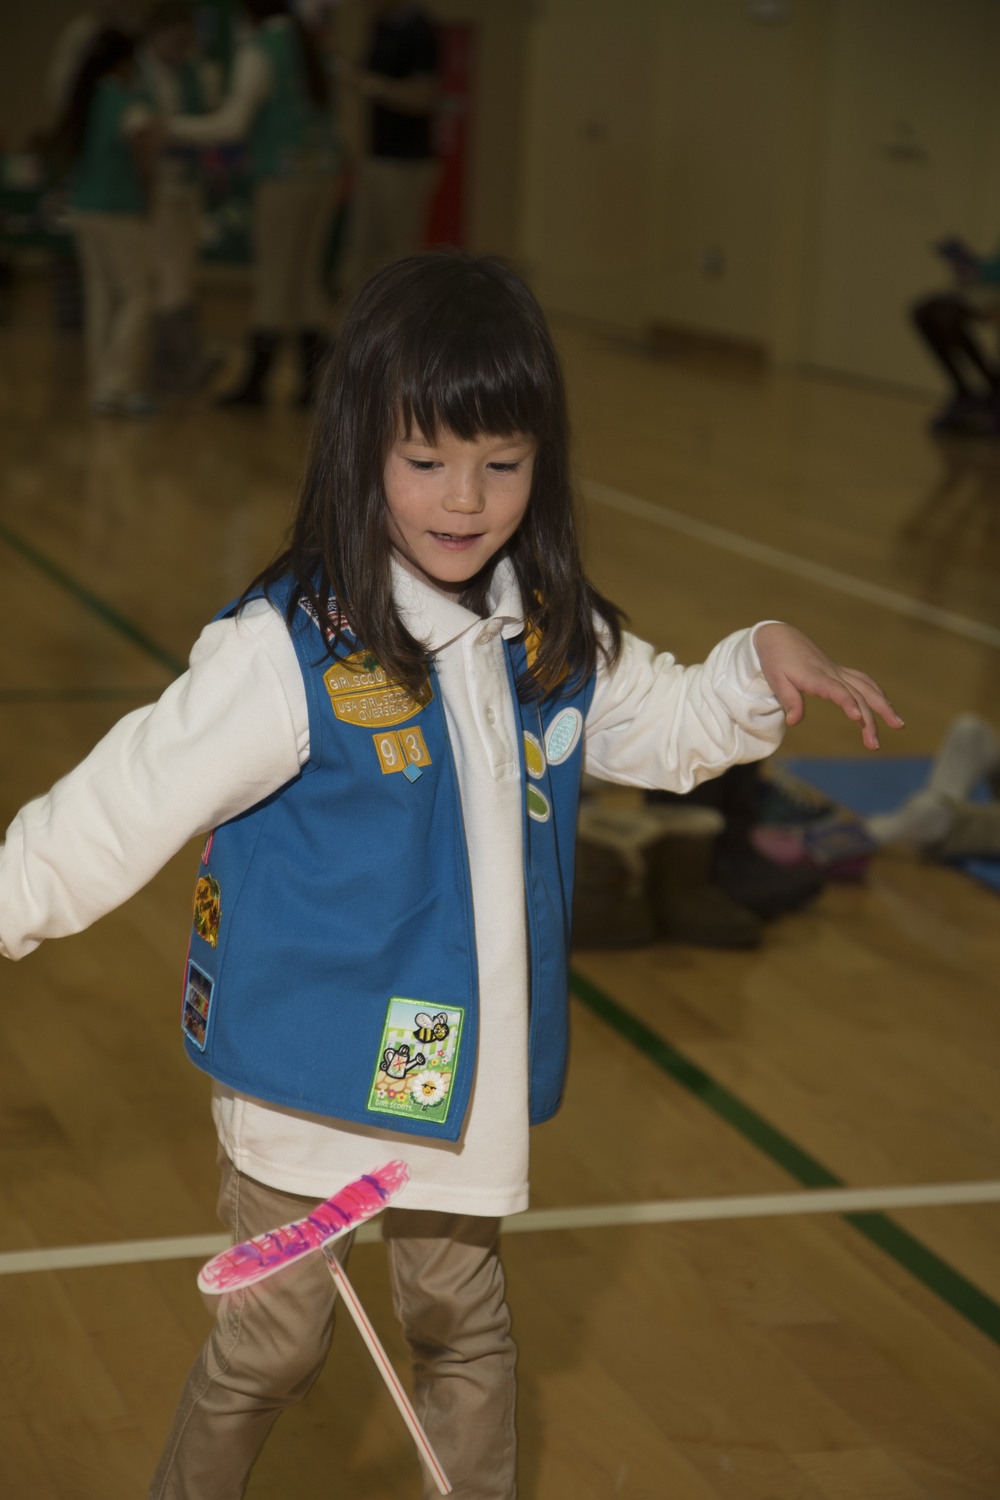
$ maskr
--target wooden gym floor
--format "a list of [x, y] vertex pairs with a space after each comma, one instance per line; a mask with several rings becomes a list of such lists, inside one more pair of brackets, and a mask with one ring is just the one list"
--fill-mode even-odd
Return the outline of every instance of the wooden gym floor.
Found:
[[[736, 1220], [564, 1227], [509, 1235], [505, 1254], [521, 1355], [522, 1496], [531, 1500], [994, 1500], [1000, 1495], [1000, 1203], [839, 1216], [827, 1213]], [[564, 1111], [534, 1138], [534, 1207], [570, 1209], [674, 1200], [995, 1180], [1000, 1176], [998, 898], [950, 869], [883, 858], [863, 887], [832, 887], [808, 913], [773, 924], [759, 953], [727, 954], [677, 946], [579, 955], [572, 1074]], [[1000, 719], [1000, 449], [979, 443], [944, 453], [923, 434], [927, 402], [829, 381], [660, 358], [577, 329], [560, 327], [588, 501], [588, 551], [595, 581], [629, 610], [635, 630], [692, 661], [738, 624], [786, 617], [883, 681], [909, 723], [888, 750], [930, 753], [953, 715], [967, 709]], [[117, 717], [167, 685], [201, 626], [272, 551], [291, 513], [305, 425], [287, 406], [290, 370], [266, 415], [217, 413], [202, 399], [173, 403], [147, 425], [94, 420], [84, 413], [77, 341], [51, 333], [42, 285], [23, 291], [0, 335], [0, 824], [83, 755]], [[189, 848], [128, 905], [82, 936], [50, 945], [0, 974], [0, 1272], [13, 1252], [213, 1233], [216, 1174], [207, 1081], [182, 1058], [176, 1000], [197, 851]], [[142, 1495], [183, 1378], [207, 1324], [190, 1258], [0, 1274], [0, 1488], [6, 1500], [130, 1500]], [[250, 1484], [254, 1500], [416, 1497], [420, 1483], [409, 1441], [352, 1327], [342, 1324], [328, 1369], [305, 1403], [280, 1423]], [[405, 1362], [387, 1297], [381, 1248], [359, 1245], [351, 1266], [394, 1359]], [[799, 753], [864, 754], [847, 721], [817, 705], [787, 743]], [[244, 314], [240, 296], [215, 292], [207, 309], [217, 335], [232, 337]], [[685, 535], [686, 517], [715, 529]]]

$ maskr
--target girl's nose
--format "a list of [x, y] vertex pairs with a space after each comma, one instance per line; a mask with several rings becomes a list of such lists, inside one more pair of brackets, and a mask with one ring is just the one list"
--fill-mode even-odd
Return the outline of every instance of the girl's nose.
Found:
[[446, 509], [461, 513], [478, 513], [484, 508], [484, 494], [480, 476], [473, 472], [456, 475], [446, 502]]

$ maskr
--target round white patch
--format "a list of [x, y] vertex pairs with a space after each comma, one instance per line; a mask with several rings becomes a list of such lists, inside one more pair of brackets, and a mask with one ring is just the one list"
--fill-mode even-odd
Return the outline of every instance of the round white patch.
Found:
[[559, 712], [546, 731], [545, 742], [546, 757], [550, 765], [558, 765], [568, 758], [576, 747], [583, 729], [583, 717], [577, 708], [567, 708]]

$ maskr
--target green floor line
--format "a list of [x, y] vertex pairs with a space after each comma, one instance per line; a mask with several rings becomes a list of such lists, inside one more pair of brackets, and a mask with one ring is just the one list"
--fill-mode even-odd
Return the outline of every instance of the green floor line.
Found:
[[121, 635], [177, 676], [186, 670], [186, 665], [147, 635], [136, 624], [74, 578], [4, 523], [0, 521], [0, 538], [13, 550]]
[[[848, 1185], [761, 1116], [621, 1005], [576, 971], [571, 974], [571, 990], [580, 1002], [805, 1187], [842, 1187]], [[1000, 1344], [1000, 1305], [909, 1233], [881, 1213], [845, 1214], [846, 1221], [995, 1343]]]
[[50, 703], [83, 703], [128, 700], [154, 701], [159, 695], [160, 688], [151, 685], [139, 687], [80, 687], [37, 689], [0, 689], [0, 705], [30, 705]]

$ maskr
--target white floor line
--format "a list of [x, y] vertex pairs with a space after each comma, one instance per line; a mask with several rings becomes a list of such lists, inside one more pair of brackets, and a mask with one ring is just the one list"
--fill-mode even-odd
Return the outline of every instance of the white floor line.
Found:
[[810, 581], [988, 646], [1000, 649], [1000, 629], [809, 560], [721, 527], [642, 499], [599, 482], [585, 479], [580, 482], [581, 492], [587, 499], [800, 578]]
[[[973, 1182], [892, 1187], [817, 1189], [778, 1194], [689, 1199], [532, 1210], [504, 1220], [504, 1234], [685, 1222], [689, 1223], [785, 1216], [888, 1211], [902, 1209], [1000, 1203], [1000, 1181]], [[28, 1250], [0, 1253], [0, 1275], [85, 1268], [180, 1259], [206, 1259], [224, 1249], [229, 1242], [223, 1234], [206, 1235]], [[374, 1241], [381, 1236], [377, 1220], [362, 1226], [355, 1237], [359, 1243]]]

